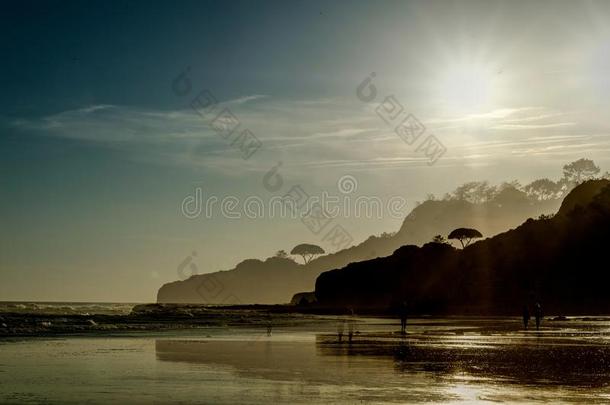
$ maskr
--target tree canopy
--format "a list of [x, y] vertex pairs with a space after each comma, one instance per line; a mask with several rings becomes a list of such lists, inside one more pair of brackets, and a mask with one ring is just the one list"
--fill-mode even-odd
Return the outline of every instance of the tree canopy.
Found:
[[448, 235], [448, 239], [455, 239], [459, 240], [463, 248], [469, 245], [472, 239], [479, 238], [483, 236], [478, 230], [470, 228], [457, 228]]
[[[543, 201], [560, 199], [566, 195], [577, 185], [585, 181], [600, 177], [610, 179], [610, 171], [600, 175], [600, 168], [590, 159], [582, 158], [563, 166], [563, 177], [556, 181], [551, 180], [547, 178], [537, 179], [528, 184], [523, 186], [516, 180], [498, 185], [491, 185], [486, 181], [471, 181], [457, 187], [453, 192], [444, 194], [443, 200], [458, 200], [478, 204], [489, 202], [493, 202], [498, 204], [531, 201]], [[430, 195], [427, 200], [434, 200]]]
[[600, 172], [600, 168], [590, 159], [582, 158], [569, 164], [564, 165], [563, 168], [564, 178], [576, 184], [580, 184], [582, 182], [593, 178]]
[[487, 201], [492, 198], [495, 193], [496, 189], [494, 186], [490, 186], [487, 181], [471, 181], [473, 182], [468, 182], [456, 188], [453, 192], [451, 196], [454, 199], [468, 201], [472, 203], [481, 203]]
[[529, 198], [539, 201], [544, 201], [549, 200], [556, 199], [561, 197], [562, 191], [561, 185], [547, 178], [541, 178], [533, 181], [525, 186], [524, 189]]
[[510, 183], [504, 183], [498, 188], [498, 192], [493, 196], [493, 201], [498, 204], [508, 204], [513, 203], [527, 202], [528, 198], [527, 194], [521, 190], [521, 186], [516, 182], [512, 182]]
[[438, 234], [439, 235], [435, 235], [432, 239], [432, 242], [435, 243], [439, 243], [443, 244], [447, 243], [447, 240], [442, 235]]
[[275, 253], [274, 257], [283, 258], [288, 258], [288, 253], [284, 250], [280, 250]]
[[308, 263], [317, 255], [324, 254], [325, 252], [320, 246], [311, 244], [300, 244], [295, 246], [290, 253], [293, 255], [299, 255], [303, 258], [304, 264]]

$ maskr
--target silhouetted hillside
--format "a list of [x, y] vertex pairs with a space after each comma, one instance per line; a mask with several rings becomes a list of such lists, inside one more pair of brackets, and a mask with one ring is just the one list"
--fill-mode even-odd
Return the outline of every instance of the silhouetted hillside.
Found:
[[440, 243], [427, 243], [423, 247], [404, 246], [396, 250], [391, 256], [348, 265], [344, 268], [323, 273], [316, 280], [316, 296], [321, 305], [386, 310], [405, 300], [410, 303], [411, 311], [421, 313], [473, 313], [482, 314], [505, 313], [519, 314], [525, 303], [540, 300], [546, 313], [610, 313], [610, 297], [607, 291], [610, 275], [607, 271], [608, 256], [605, 250], [610, 239], [610, 188], [608, 179], [587, 182], [575, 188], [566, 198], [558, 214], [553, 217], [536, 220], [530, 219], [517, 228], [471, 245], [462, 250]]
[[283, 303], [288, 301], [293, 294], [289, 293], [306, 289], [312, 290], [313, 280], [311, 274], [303, 270], [303, 266], [290, 259], [274, 257], [263, 261], [255, 259], [249, 259], [239, 263], [233, 270], [193, 276], [186, 280], [166, 284], [159, 290], [157, 299], [158, 303], [191, 303], [222, 304], [229, 305], [251, 303]]
[[[343, 267], [350, 263], [363, 261], [390, 255], [402, 245], [422, 245], [432, 240], [435, 235], [447, 235], [452, 229], [463, 227], [478, 229], [486, 238], [519, 225], [528, 218], [558, 212], [563, 196], [579, 181], [600, 171], [593, 162], [581, 159], [564, 167], [564, 177], [556, 182], [548, 179], [538, 179], [524, 186], [515, 181], [497, 186], [490, 185], [486, 182], [470, 182], [460, 186], [440, 200], [430, 198], [413, 209], [396, 233], [370, 237], [358, 245], [333, 253], [321, 256], [304, 265], [280, 257], [263, 261], [255, 259], [245, 260], [230, 270], [197, 275], [185, 280], [165, 284], [158, 292], [157, 299], [159, 303], [273, 304], [290, 302], [295, 293], [313, 290], [316, 279], [322, 272]], [[222, 288], [219, 294], [202, 293], [202, 288]], [[572, 204], [570, 195], [564, 204]]]
[[[514, 201], [502, 202], [497, 200], [476, 204], [465, 201], [455, 200], [425, 201], [414, 209], [405, 220], [397, 233], [371, 237], [356, 246], [316, 258], [304, 266], [288, 259], [272, 258], [262, 261], [254, 259], [246, 260], [237, 265], [234, 269], [193, 276], [187, 280], [170, 283], [163, 286], [158, 293], [157, 302], [164, 303], [256, 303], [262, 304], [287, 303], [295, 293], [313, 290], [316, 278], [323, 272], [335, 268], [339, 268], [351, 263], [389, 255], [399, 247], [408, 244], [420, 245], [430, 241], [436, 234], [447, 234], [450, 230], [463, 225], [477, 228], [485, 235], [493, 235], [512, 227], [516, 226], [528, 217], [557, 211], [561, 200], [541, 201], [534, 202], [526, 199]], [[223, 294], [202, 294], [202, 285], [213, 286], [217, 284], [222, 286]]]
[[579, 206], [583, 208], [588, 205], [603, 188], [608, 184], [608, 180], [603, 179], [599, 180], [591, 180], [579, 186], [577, 192], [573, 192], [567, 195], [563, 201], [558, 212], [561, 215], [565, 215]]

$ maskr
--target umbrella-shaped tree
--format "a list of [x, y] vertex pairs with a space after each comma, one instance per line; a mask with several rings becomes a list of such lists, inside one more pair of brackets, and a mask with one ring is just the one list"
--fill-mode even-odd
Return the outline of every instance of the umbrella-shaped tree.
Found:
[[293, 255], [300, 255], [303, 259], [305, 264], [309, 263], [316, 255], [324, 254], [325, 252], [321, 247], [316, 245], [310, 244], [300, 244], [295, 246], [290, 253]]
[[448, 235], [448, 239], [455, 239], [459, 240], [463, 248], [469, 245], [472, 239], [479, 238], [483, 236], [478, 230], [470, 228], [457, 228]]

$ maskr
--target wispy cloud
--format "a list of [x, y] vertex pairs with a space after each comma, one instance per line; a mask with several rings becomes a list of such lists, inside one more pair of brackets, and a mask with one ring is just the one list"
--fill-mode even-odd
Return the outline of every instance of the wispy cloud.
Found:
[[566, 117], [573, 117], [574, 113], [555, 111], [542, 107], [523, 107], [521, 108], [502, 108], [483, 113], [471, 114], [459, 117], [441, 118], [433, 118], [426, 121], [430, 124], [433, 124], [437, 128], [447, 129], [480, 127], [482, 129], [495, 129], [508, 130], [531, 129], [554, 128], [577, 125], [579, 123], [572, 121], [566, 121]]
[[243, 104], [248, 102], [251, 101], [263, 99], [269, 97], [266, 95], [259, 95], [255, 94], [257, 95], [251, 95], [245, 96], [230, 100], [225, 103], [230, 104]]
[[[389, 169], [425, 165], [425, 159], [411, 147], [402, 142], [389, 126], [376, 115], [370, 105], [363, 105], [353, 100], [336, 99], [304, 100], [280, 100], [262, 95], [248, 95], [224, 102], [240, 121], [243, 128], [248, 128], [263, 142], [262, 157], [244, 162], [226, 139], [222, 139], [208, 124], [214, 115], [201, 116], [189, 108], [178, 110], [155, 110], [113, 105], [93, 105], [33, 119], [15, 121], [13, 127], [37, 132], [45, 135], [98, 144], [105, 147], [121, 149], [140, 160], [206, 168], [228, 173], [238, 166], [240, 170], [253, 171], [269, 170], [269, 161], [284, 160], [286, 170], [309, 168]], [[583, 125], [578, 114], [528, 106], [517, 108], [501, 108], [486, 112], [459, 117], [422, 119], [428, 130], [442, 139], [448, 150], [440, 167], [471, 165], [476, 161], [483, 166], [503, 158], [513, 158], [530, 152], [548, 155], [563, 155], [569, 150], [583, 152], [596, 147], [600, 149], [608, 147], [608, 129], [589, 124]]]
[[578, 124], [574, 122], [557, 122], [559, 123], [537, 124], [502, 124], [491, 127], [492, 129], [507, 130], [513, 130], [534, 129], [557, 128], [561, 127], [574, 126]]
[[115, 107], [114, 105], [105, 104], [101, 104], [97, 105], [87, 106], [75, 111], [79, 111], [85, 113], [92, 113], [97, 111]]
[[503, 119], [507, 117], [516, 115], [520, 113], [528, 112], [538, 110], [540, 107], [525, 107], [521, 108], [499, 108], [488, 112], [472, 114], [456, 117], [440, 117], [428, 119], [427, 122], [434, 124], [441, 123], [457, 123], [471, 121], [496, 120]]

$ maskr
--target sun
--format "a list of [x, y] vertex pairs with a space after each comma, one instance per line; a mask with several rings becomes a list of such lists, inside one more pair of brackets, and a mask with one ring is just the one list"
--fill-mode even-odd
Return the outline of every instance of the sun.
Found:
[[491, 109], [496, 94], [495, 77], [496, 73], [488, 66], [482, 64], [472, 63], [449, 64], [445, 69], [440, 69], [437, 81], [437, 99], [449, 112], [456, 113], [476, 113]]

